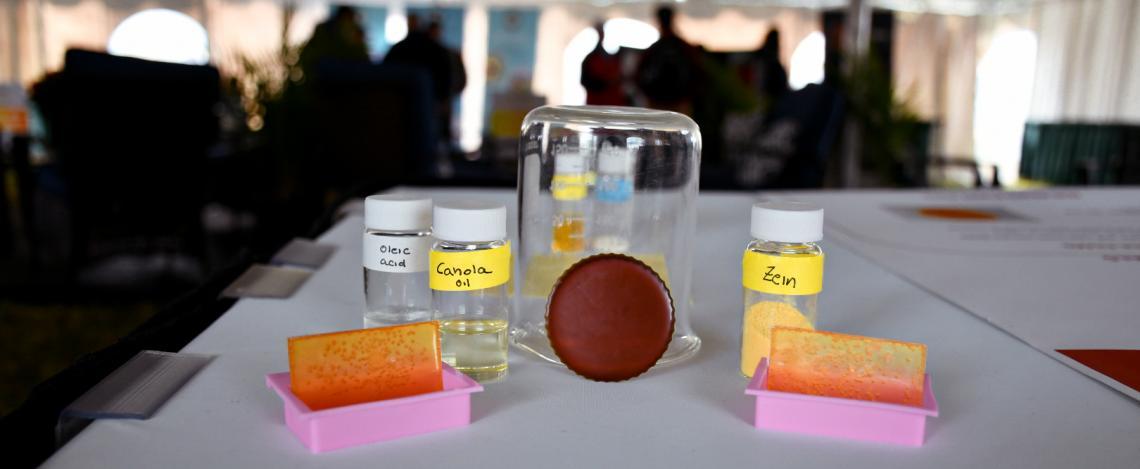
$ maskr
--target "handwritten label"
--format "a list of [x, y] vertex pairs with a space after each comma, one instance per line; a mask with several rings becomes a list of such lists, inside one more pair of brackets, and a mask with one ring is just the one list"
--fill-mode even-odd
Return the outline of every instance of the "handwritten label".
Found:
[[443, 252], [434, 250], [430, 252], [430, 288], [434, 290], [447, 291], [466, 291], [490, 288], [506, 284], [510, 279], [511, 255], [510, 244], [494, 248], [475, 251]]
[[743, 287], [763, 293], [783, 295], [810, 295], [819, 293], [822, 289], [824, 255], [793, 255], [777, 256], [760, 253], [749, 250], [745, 252], [743, 260]]
[[363, 243], [363, 266], [371, 270], [396, 273], [406, 273], [423, 272], [428, 270], [428, 255], [431, 245], [431, 238], [427, 236], [384, 236], [372, 235], [365, 233]]

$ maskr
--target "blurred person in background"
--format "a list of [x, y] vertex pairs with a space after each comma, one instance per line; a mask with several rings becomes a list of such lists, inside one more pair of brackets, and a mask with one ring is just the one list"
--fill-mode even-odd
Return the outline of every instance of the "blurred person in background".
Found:
[[581, 77], [580, 82], [587, 92], [586, 103], [590, 105], [628, 105], [623, 86], [622, 62], [618, 54], [611, 54], [606, 51], [603, 46], [605, 35], [603, 22], [599, 20], [593, 25], [598, 34], [598, 44], [584, 59], [581, 68]]
[[[450, 63], [451, 83], [450, 94], [452, 98], [456, 97], [465, 89], [467, 82], [466, 71], [460, 51], [448, 48], [444, 46], [448, 51], [451, 59]], [[443, 45], [441, 38], [441, 24], [437, 21], [433, 21], [429, 28], [429, 34], [434, 40]]]
[[395, 64], [419, 68], [427, 72], [431, 78], [433, 99], [435, 103], [435, 111], [441, 131], [446, 138], [445, 142], [451, 142], [451, 128], [452, 100], [462, 91], [466, 84], [465, 68], [458, 53], [447, 48], [441, 43], [441, 23], [435, 19], [425, 28], [421, 27], [417, 15], [408, 15], [408, 34], [404, 39], [392, 46], [382, 62], [387, 65]]
[[772, 29], [767, 34], [765, 40], [759, 49], [754, 52], [750, 61], [750, 81], [764, 109], [771, 109], [789, 92], [788, 75], [786, 70], [780, 61], [780, 36], [778, 30]]
[[756, 112], [759, 107], [759, 101], [751, 86], [742, 79], [737, 69], [719, 60], [701, 46], [697, 46], [702, 60], [703, 86], [693, 104], [691, 117], [697, 122], [702, 131], [702, 177], [712, 177], [711, 172], [718, 170], [712, 168], [722, 166], [725, 159], [724, 150], [724, 130], [726, 121], [731, 117]]
[[369, 57], [365, 33], [361, 23], [359, 14], [355, 8], [348, 6], [339, 6], [329, 18], [316, 26], [310, 39], [303, 47], [299, 54], [299, 64], [305, 77], [312, 77], [317, 66], [321, 61], [328, 60], [355, 62], [369, 62]]
[[673, 8], [668, 6], [661, 6], [656, 11], [660, 34], [660, 39], [644, 51], [636, 69], [636, 85], [648, 101], [649, 107], [678, 112], [688, 115], [692, 114], [693, 104], [703, 80], [703, 69], [699, 51], [677, 35], [673, 23], [675, 12]]
[[312, 174], [312, 166], [320, 166], [315, 155], [322, 154], [323, 146], [316, 116], [320, 108], [320, 72], [322, 64], [335, 63], [369, 64], [370, 60], [364, 31], [358, 11], [351, 6], [340, 6], [324, 21], [316, 25], [310, 37], [298, 52], [296, 65], [300, 75], [292, 75], [296, 70], [289, 71], [280, 100], [268, 106], [265, 112], [265, 132], [268, 137], [275, 173], [274, 198], [290, 206], [287, 213], [319, 213], [327, 187]]

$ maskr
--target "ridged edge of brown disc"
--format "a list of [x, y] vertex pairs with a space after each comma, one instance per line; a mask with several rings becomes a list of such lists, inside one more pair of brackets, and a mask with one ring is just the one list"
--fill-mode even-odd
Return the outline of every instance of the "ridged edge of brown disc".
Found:
[[579, 260], [564, 271], [553, 285], [547, 301], [546, 310], [547, 336], [549, 341], [550, 334], [549, 330], [550, 322], [550, 306], [564, 278], [583, 265], [598, 259], [605, 258], [619, 259], [637, 264], [649, 272], [662, 288], [668, 300], [669, 316], [669, 330], [668, 335], [659, 352], [654, 354], [655, 358], [648, 366], [627, 377], [619, 379], [601, 379], [585, 374], [568, 363], [566, 359], [555, 344], [555, 340], [550, 340], [550, 344], [555, 354], [564, 365], [576, 374], [590, 380], [602, 382], [619, 382], [626, 381], [641, 375], [653, 368], [667, 350], [672, 341], [672, 336], [675, 331], [676, 311], [671, 291], [666, 283], [651, 266], [634, 257], [622, 254], [612, 253], [605, 253], [589, 256]]

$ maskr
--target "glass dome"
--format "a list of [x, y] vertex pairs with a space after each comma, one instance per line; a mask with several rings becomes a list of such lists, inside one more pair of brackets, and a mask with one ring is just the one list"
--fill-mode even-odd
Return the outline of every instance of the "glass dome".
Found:
[[700, 348], [700, 340], [691, 328], [690, 284], [700, 161], [701, 138], [698, 127], [689, 117], [673, 112], [627, 107], [591, 106], [546, 106], [531, 111], [524, 120], [520, 143], [518, 276], [514, 314], [511, 321], [511, 340], [516, 346], [555, 363], [560, 363], [546, 336], [546, 305], [553, 285], [565, 270], [582, 258], [601, 253], [618, 253], [633, 256], [652, 268], [667, 284], [675, 306], [675, 331], [669, 347], [658, 366], [691, 357]]

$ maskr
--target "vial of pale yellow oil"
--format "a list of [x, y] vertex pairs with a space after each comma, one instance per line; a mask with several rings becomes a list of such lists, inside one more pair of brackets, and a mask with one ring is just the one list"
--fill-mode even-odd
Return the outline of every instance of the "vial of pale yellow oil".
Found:
[[506, 238], [506, 211], [504, 206], [475, 202], [435, 204], [433, 215], [433, 233], [437, 240], [429, 254], [429, 282], [432, 293], [433, 319], [440, 321], [442, 356], [444, 362], [480, 382], [496, 381], [506, 376], [508, 369], [508, 326], [511, 300], [508, 289], [511, 271], [510, 245]]
[[814, 329], [818, 318], [818, 298], [823, 282], [824, 253], [817, 243], [822, 239], [823, 209], [809, 204], [796, 202], [765, 202], [752, 205], [751, 232], [754, 239], [744, 251], [742, 283], [744, 288], [740, 371], [744, 376], [752, 377], [761, 359], [769, 356], [772, 328], [777, 326]]

